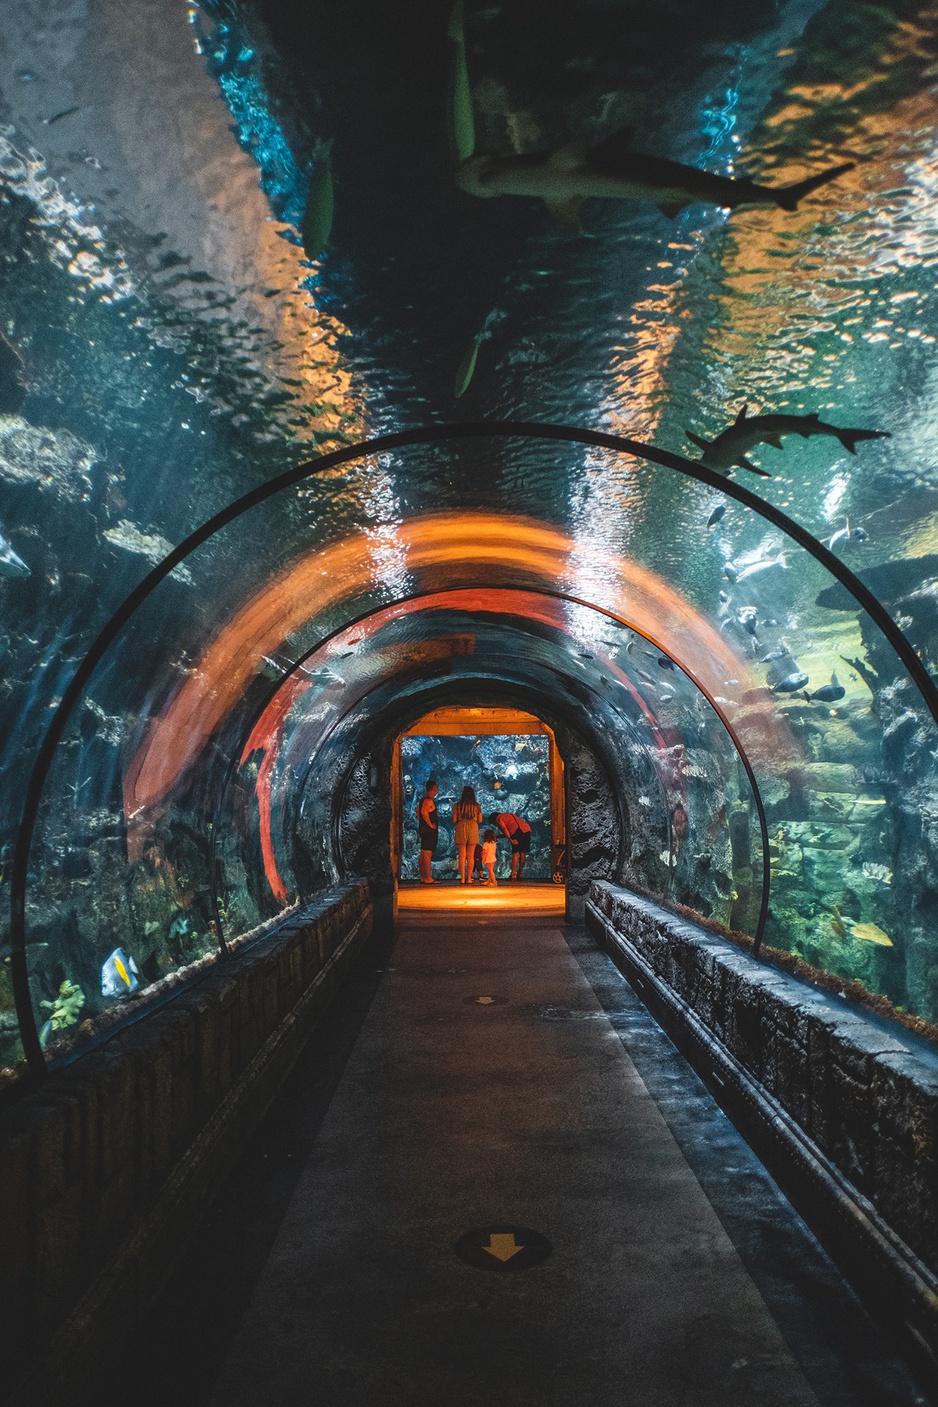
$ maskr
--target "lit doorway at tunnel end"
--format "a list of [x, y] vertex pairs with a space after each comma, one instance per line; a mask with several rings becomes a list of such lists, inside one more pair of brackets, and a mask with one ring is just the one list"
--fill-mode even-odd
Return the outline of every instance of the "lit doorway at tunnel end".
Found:
[[[465, 887], [487, 888], [486, 905], [510, 906], [516, 886], [556, 886], [560, 893], [546, 907], [562, 911], [566, 866], [564, 768], [553, 730], [533, 713], [511, 708], [469, 705], [434, 709], [404, 731], [395, 743], [392, 767], [392, 858], [399, 893], [414, 884], [435, 889], [434, 907], [450, 903], [466, 909]], [[472, 791], [479, 819], [460, 826], [458, 808], [467, 787]], [[468, 884], [461, 883], [459, 839], [470, 841], [462, 856], [469, 869]], [[482, 896], [472, 896], [472, 908], [478, 907]]]

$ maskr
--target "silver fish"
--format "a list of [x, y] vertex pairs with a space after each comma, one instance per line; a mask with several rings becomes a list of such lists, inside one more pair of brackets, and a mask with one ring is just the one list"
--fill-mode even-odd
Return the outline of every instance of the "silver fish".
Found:
[[775, 567], [787, 569], [788, 565], [784, 552], [779, 552], [776, 557], [763, 559], [749, 564], [741, 568], [736, 564], [731, 564], [736, 574], [732, 579], [737, 583], [741, 583], [749, 577]]
[[784, 677], [772, 686], [773, 691], [777, 693], [793, 693], [803, 688], [808, 682], [808, 675], [802, 671], [797, 670]]
[[833, 534], [827, 545], [830, 551], [836, 553], [844, 549], [853, 543], [861, 543], [868, 540], [869, 534], [861, 527], [852, 528], [847, 518], [844, 528]]

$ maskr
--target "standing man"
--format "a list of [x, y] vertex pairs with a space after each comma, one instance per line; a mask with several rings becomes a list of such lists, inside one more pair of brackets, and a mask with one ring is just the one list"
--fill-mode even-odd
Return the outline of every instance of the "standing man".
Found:
[[531, 828], [528, 822], [514, 813], [493, 813], [488, 816], [489, 825], [497, 828], [511, 842], [511, 880], [518, 880], [522, 878], [526, 860], [531, 841]]
[[433, 777], [427, 780], [424, 794], [417, 806], [419, 849], [419, 869], [420, 881], [425, 884], [431, 884], [437, 882], [432, 876], [431, 867], [432, 858], [437, 847], [438, 833], [437, 809], [435, 799], [439, 786]]

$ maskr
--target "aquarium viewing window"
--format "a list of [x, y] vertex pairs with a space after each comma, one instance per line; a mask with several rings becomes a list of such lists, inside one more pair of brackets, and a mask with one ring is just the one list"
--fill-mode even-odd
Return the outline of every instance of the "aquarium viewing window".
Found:
[[[555, 873], [561, 879], [564, 836], [563, 769], [552, 730], [534, 716], [517, 710], [484, 707], [436, 709], [406, 731], [399, 741], [400, 805], [393, 823], [397, 834], [401, 881], [418, 880], [416, 807], [430, 778], [436, 779], [439, 839], [432, 865], [434, 879], [456, 879], [457, 867], [451, 815], [465, 785], [472, 786], [485, 818], [481, 830], [487, 829], [489, 813], [509, 813], [523, 817], [531, 825], [532, 837], [524, 877], [547, 882]], [[497, 878], [507, 878], [510, 871], [510, 843], [498, 832]]]

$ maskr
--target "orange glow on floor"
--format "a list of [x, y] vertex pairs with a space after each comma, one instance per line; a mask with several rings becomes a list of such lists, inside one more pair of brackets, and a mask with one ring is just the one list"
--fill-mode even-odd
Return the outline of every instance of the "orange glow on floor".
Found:
[[565, 886], [531, 881], [513, 882], [505, 880], [495, 888], [479, 885], [462, 886], [454, 882], [429, 885], [403, 883], [398, 890], [398, 915], [401, 920], [425, 914], [437, 915], [445, 910], [448, 919], [456, 916], [477, 917], [511, 914], [530, 916], [563, 916], [565, 911]]

